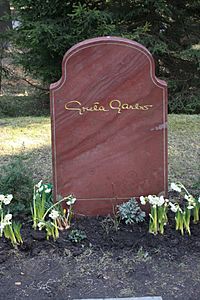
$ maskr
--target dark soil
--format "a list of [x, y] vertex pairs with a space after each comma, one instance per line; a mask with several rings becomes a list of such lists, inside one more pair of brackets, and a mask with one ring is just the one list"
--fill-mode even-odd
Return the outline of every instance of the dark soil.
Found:
[[45, 236], [42, 232], [34, 232], [30, 225], [25, 225], [22, 232], [24, 243], [18, 250], [14, 250], [8, 242], [1, 238], [0, 245], [0, 299], [4, 300], [15, 299], [28, 299], [32, 300], [55, 299], [62, 300], [67, 299], [146, 296], [162, 296], [164, 300], [200, 300], [200, 224], [191, 226], [192, 236], [182, 236], [174, 230], [174, 224], [167, 226], [164, 236], [159, 235], [155, 236], [148, 233], [148, 223], [130, 225], [120, 224], [120, 228], [116, 231], [110, 218], [83, 218], [75, 221], [71, 229], [78, 228], [86, 233], [87, 239], [80, 243], [76, 244], [70, 241], [68, 237], [70, 230], [61, 232], [60, 237], [56, 242], [46, 241]]

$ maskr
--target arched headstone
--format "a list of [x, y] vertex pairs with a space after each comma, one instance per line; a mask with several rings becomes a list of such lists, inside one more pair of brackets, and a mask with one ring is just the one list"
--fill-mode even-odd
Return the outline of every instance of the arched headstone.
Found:
[[60, 80], [50, 86], [51, 98], [52, 138], [54, 190], [55, 201], [58, 195], [65, 196], [73, 192], [77, 199], [75, 207], [76, 213], [84, 215], [105, 215], [113, 210], [112, 206], [128, 200], [133, 196], [137, 197], [141, 195], [156, 194], [167, 191], [167, 88], [165, 82], [156, 78], [153, 58], [147, 49], [138, 43], [126, 39], [114, 37], [101, 37], [84, 41], [74, 46], [65, 54], [62, 64], [62, 76]]

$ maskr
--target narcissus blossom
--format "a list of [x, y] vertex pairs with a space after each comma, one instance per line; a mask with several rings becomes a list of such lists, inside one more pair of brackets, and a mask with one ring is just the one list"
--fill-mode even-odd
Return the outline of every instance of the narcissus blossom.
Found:
[[142, 205], [145, 205], [146, 203], [145, 197], [144, 196], [140, 196], [140, 201]]
[[68, 205], [73, 205], [75, 203], [76, 199], [75, 197], [71, 196], [70, 200], [69, 198], [68, 201], [65, 203]]
[[8, 213], [10, 214], [6, 214], [4, 218], [3, 223], [7, 224], [5, 225], [10, 225], [11, 223], [12, 218], [12, 214]]
[[154, 195], [150, 195], [146, 198], [148, 198], [149, 203], [155, 207], [156, 206], [161, 206], [166, 202], [168, 202], [168, 199], [164, 199], [164, 197], [162, 196], [159, 197]]
[[5, 197], [2, 193], [0, 196], [0, 201], [2, 201], [3, 202]]
[[45, 222], [39, 222], [37, 225], [40, 231], [41, 229], [42, 231], [42, 228], [45, 224]]
[[188, 208], [187, 209], [191, 210], [192, 208], [193, 210], [194, 206], [190, 205], [186, 207]]
[[180, 193], [181, 192], [181, 188], [174, 183], [171, 183], [171, 189]]
[[10, 204], [11, 200], [13, 199], [13, 195], [11, 194], [7, 195], [6, 195], [3, 201], [4, 204], [6, 205]]
[[54, 220], [58, 218], [59, 216], [59, 212], [57, 210], [53, 209], [49, 215], [50, 218]]
[[169, 202], [169, 205], [172, 212], [176, 213], [178, 209], [177, 205], [173, 204], [174, 203]]
[[11, 194], [5, 195], [1, 194], [0, 197], [0, 202], [4, 203], [6, 205], [10, 204], [11, 200], [13, 199], [13, 195]]
[[38, 182], [39, 183], [35, 185], [37, 186], [35, 187], [40, 188], [42, 184], [42, 180]]

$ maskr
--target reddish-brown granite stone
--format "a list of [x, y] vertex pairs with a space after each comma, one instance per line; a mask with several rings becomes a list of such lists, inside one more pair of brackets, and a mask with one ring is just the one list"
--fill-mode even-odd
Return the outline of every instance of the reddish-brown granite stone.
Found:
[[113, 37], [102, 37], [84, 41], [71, 48], [64, 57], [62, 65], [62, 78], [50, 86], [51, 96], [52, 141], [55, 199], [60, 195], [65, 196], [72, 193], [78, 198], [75, 207], [76, 214], [89, 215], [104, 215], [112, 211], [113, 205], [126, 201], [133, 196], [156, 194], [167, 191], [167, 92], [166, 83], [156, 78], [153, 58], [146, 48], [135, 42], [126, 39]]

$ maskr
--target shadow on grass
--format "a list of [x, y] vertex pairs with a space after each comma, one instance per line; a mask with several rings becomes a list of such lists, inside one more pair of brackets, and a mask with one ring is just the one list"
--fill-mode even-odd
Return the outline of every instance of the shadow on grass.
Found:
[[18, 158], [20, 158], [26, 166], [26, 167], [29, 171], [35, 183], [36, 183], [41, 180], [43, 180], [46, 182], [52, 182], [52, 164], [51, 147], [49, 146], [45, 146], [43, 147], [37, 148], [33, 150], [25, 150], [20, 152], [22, 153], [11, 155], [4, 155], [0, 157], [1, 164], [2, 166], [8, 164], [12, 161]]
[[48, 95], [43, 95], [42, 97], [37, 95], [31, 95], [29, 96], [1, 96], [0, 99], [0, 117], [12, 117], [33, 116], [48, 116], [50, 113], [49, 99]]

